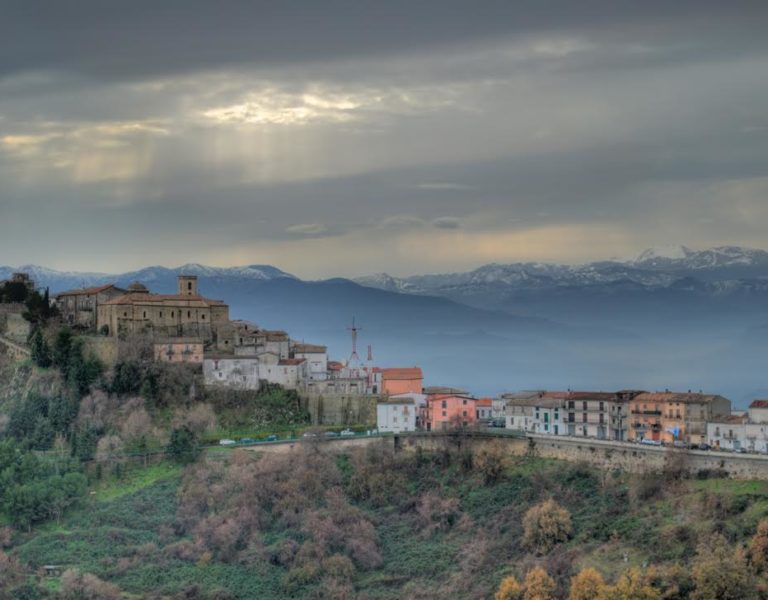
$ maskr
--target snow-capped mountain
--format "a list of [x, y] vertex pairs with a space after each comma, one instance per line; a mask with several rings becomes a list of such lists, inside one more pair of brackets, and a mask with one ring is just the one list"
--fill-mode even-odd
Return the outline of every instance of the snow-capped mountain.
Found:
[[717, 247], [700, 251], [695, 251], [683, 246], [676, 246], [646, 250], [627, 263], [648, 269], [700, 271], [711, 269], [719, 269], [731, 267], [755, 267], [768, 269], [768, 251], [732, 246]]
[[53, 293], [69, 289], [95, 286], [111, 283], [125, 286], [135, 281], [139, 281], [151, 287], [158, 287], [160, 292], [175, 288], [175, 277], [180, 273], [196, 275], [203, 281], [207, 280], [224, 281], [246, 280], [253, 281], [265, 281], [282, 278], [295, 279], [295, 276], [269, 265], [255, 265], [236, 267], [213, 267], [191, 263], [174, 268], [155, 266], [120, 274], [112, 274], [85, 272], [59, 271], [36, 265], [25, 265], [18, 267], [0, 267], [0, 280], [8, 278], [14, 272], [19, 271], [28, 273], [40, 288], [49, 288]]

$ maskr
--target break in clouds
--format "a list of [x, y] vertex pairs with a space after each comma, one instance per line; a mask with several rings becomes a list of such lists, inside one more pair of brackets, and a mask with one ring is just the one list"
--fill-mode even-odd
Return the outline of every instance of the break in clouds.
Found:
[[768, 11], [762, 3], [676, 2], [563, 2], [558, 10], [537, 2], [488, 3], [469, 14], [460, 2], [379, 2], [359, 11], [351, 2], [273, 4], [226, 2], [131, 3], [118, 9], [101, 2], [57, 3], [11, 2], [0, 24], [0, 244], [4, 263], [38, 262], [62, 268], [114, 271], [155, 263], [204, 262], [214, 264], [272, 263], [303, 276], [352, 275], [382, 270], [400, 273], [467, 268], [489, 261], [544, 260], [571, 262], [629, 254], [654, 244], [683, 243], [696, 247], [728, 243], [763, 247], [768, 217]]

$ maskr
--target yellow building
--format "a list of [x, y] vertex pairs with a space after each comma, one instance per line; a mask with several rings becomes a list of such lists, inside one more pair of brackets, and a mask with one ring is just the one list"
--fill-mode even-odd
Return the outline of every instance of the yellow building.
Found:
[[179, 275], [177, 294], [153, 294], [143, 285], [139, 283], [130, 284], [127, 293], [97, 306], [97, 328], [99, 332], [111, 336], [123, 336], [131, 334], [145, 334], [163, 338], [186, 337], [198, 338], [207, 342], [217, 342], [219, 331], [229, 324], [229, 306], [222, 301], [209, 299], [199, 295], [197, 277], [189, 275]]

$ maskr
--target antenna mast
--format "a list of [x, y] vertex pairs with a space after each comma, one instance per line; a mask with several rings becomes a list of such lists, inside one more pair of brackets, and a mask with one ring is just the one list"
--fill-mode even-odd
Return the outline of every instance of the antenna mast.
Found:
[[356, 364], [360, 362], [359, 356], [357, 350], [357, 340], [359, 331], [361, 331], [361, 328], [357, 327], [355, 317], [353, 317], [352, 322], [352, 326], [347, 329], [351, 332], [352, 340], [352, 352], [349, 359], [348, 363], [349, 365]]

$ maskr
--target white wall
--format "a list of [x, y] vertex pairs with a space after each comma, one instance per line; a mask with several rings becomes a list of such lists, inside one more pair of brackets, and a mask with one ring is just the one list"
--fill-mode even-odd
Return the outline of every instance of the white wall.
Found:
[[221, 385], [241, 389], [258, 390], [260, 385], [259, 380], [259, 362], [257, 358], [228, 357], [216, 359], [206, 357], [203, 362], [203, 370], [205, 385]]
[[398, 404], [400, 403], [379, 403], [377, 406], [377, 426], [380, 431], [397, 433], [407, 431], [416, 431], [416, 408], [414, 404], [410, 403]]

